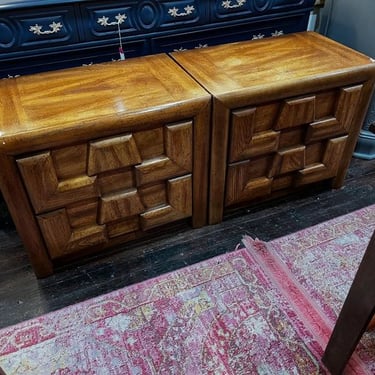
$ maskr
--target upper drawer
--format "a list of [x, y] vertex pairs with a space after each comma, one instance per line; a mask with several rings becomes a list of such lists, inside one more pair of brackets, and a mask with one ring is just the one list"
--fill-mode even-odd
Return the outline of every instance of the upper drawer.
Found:
[[138, 33], [137, 26], [134, 19], [134, 8], [138, 2], [135, 1], [125, 1], [121, 2], [92, 2], [81, 4], [81, 11], [82, 15], [81, 20], [82, 24], [81, 25], [85, 40], [89, 40], [107, 38], [113, 38], [118, 36], [119, 27], [122, 35], [130, 35]]
[[124, 36], [144, 33], [155, 32], [167, 29], [186, 27], [203, 24], [207, 22], [208, 14], [206, 3], [195, 0], [149, 0], [137, 1], [112, 2], [103, 4], [103, 2], [94, 2], [81, 5], [83, 27], [83, 31], [87, 40], [103, 38], [113, 38], [118, 36], [119, 29]]
[[50, 7], [48, 9], [36, 9], [5, 13], [0, 16], [0, 52], [9, 52], [17, 50], [34, 49], [72, 43], [78, 41], [78, 31], [76, 26], [73, 6], [66, 6], [64, 7]]
[[315, 0], [214, 0], [212, 3], [213, 8], [211, 10], [213, 20], [218, 20], [235, 18], [249, 16], [255, 17], [258, 16], [265, 16], [277, 13], [283, 13], [283, 14], [297, 10], [306, 10], [308, 13], [313, 7]]

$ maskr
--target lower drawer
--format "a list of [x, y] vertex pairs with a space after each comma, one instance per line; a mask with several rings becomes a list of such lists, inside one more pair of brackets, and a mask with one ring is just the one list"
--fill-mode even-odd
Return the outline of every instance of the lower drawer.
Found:
[[[66, 47], [57, 52], [46, 53], [42, 56], [33, 50], [26, 52], [16, 52], [9, 54], [9, 58], [0, 59], [0, 79], [39, 72], [46, 70], [54, 70], [110, 61], [119, 59], [118, 42], [110, 44], [108, 43], [96, 46], [88, 45], [81, 46], [79, 50], [75, 47]], [[149, 48], [148, 41], [144, 39], [128, 41], [124, 47], [125, 57], [128, 58], [145, 55], [149, 53]]]
[[238, 24], [234, 26], [220, 26], [220, 24], [214, 24], [204, 31], [188, 32], [177, 34], [170, 36], [163, 36], [152, 38], [151, 43], [151, 49], [153, 53], [164, 52], [166, 53], [210, 46], [226, 43], [256, 39], [260, 39], [268, 37], [276, 37], [281, 35], [303, 30], [305, 29], [307, 21], [307, 14], [298, 14], [293, 16], [283, 17], [276, 17], [271, 20], [259, 22], [245, 23]]

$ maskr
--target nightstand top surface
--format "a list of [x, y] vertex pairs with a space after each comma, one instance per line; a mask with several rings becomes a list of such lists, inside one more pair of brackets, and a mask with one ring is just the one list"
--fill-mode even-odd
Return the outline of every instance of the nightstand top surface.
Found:
[[136, 127], [138, 122], [143, 125], [149, 121], [164, 121], [177, 116], [179, 112], [191, 117], [210, 100], [210, 95], [187, 74], [167, 55], [161, 54], [130, 59], [123, 62], [113, 62], [24, 76], [0, 81], [0, 148], [8, 148], [6, 143], [16, 143], [29, 137], [58, 137], [65, 131], [69, 130], [85, 136], [89, 133], [94, 137], [97, 131], [111, 133], [114, 129], [126, 131], [128, 126]]
[[278, 37], [240, 42], [187, 51], [172, 53], [173, 58], [182, 66], [210, 92], [217, 97], [229, 95], [241, 91], [266, 95], [266, 90], [289, 86], [302, 80], [317, 80], [328, 77], [349, 75], [368, 68], [371, 76], [375, 74], [375, 64], [373, 60], [366, 56], [314, 32], [302, 32]]

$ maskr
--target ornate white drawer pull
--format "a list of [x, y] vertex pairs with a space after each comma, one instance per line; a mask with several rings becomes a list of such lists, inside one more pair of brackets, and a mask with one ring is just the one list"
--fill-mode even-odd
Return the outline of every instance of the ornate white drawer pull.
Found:
[[246, 0], [236, 0], [236, 3], [234, 4], [232, 4], [232, 0], [224, 0], [222, 3], [222, 7], [226, 9], [239, 8], [243, 6], [246, 2]]
[[37, 35], [42, 35], [58, 33], [63, 27], [63, 25], [59, 22], [53, 22], [49, 25], [50, 29], [48, 30], [43, 31], [43, 26], [36, 24], [34, 26], [30, 26], [29, 31]]
[[275, 30], [275, 32], [271, 33], [272, 38], [273, 37], [277, 37], [279, 36], [284, 35], [284, 34], [283, 30], [277, 31], [279, 30]]
[[252, 40], [262, 39], [266, 36], [264, 34], [260, 33], [256, 35], [253, 35]]
[[[1, 79], [4, 79], [2, 80], [8, 79], [12, 79], [20, 77], [20, 75], [19, 74], [12, 76], [14, 75], [9, 75], [8, 73], [8, 76]], [[3, 144], [5, 144], [4, 142]]]
[[113, 21], [109, 22], [109, 17], [104, 16], [100, 18], [97, 19], [97, 23], [105, 27], [109, 26], [113, 26], [121, 24], [127, 19], [127, 15], [125, 14], [120, 14], [120, 13], [116, 16], [115, 17], [116, 21]]
[[184, 9], [185, 12], [178, 13], [181, 11], [178, 8], [174, 7], [169, 9], [168, 12], [172, 17], [178, 17], [191, 15], [195, 10], [195, 7], [191, 5], [187, 5]]
[[199, 45], [194, 47], [196, 49], [200, 49], [209, 47], [208, 46], [208, 44], [202, 44], [200, 43]]
[[[186, 48], [181, 46], [180, 48], [173, 49], [173, 52], [178, 52], [187, 51], [188, 49]], [[193, 48], [197, 49], [206, 48], [208, 47], [208, 44], [201, 44], [201, 43]]]

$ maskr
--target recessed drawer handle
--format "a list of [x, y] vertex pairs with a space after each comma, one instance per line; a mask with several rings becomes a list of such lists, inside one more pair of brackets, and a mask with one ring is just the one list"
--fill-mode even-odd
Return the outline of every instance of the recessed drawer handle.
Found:
[[175, 7], [169, 9], [168, 12], [172, 17], [179, 17], [191, 15], [195, 10], [195, 7], [192, 5], [188, 5], [184, 8], [184, 12], [181, 12], [180, 14], [180, 9]]
[[224, 0], [221, 5], [222, 5], [223, 8], [228, 9], [239, 8], [245, 5], [246, 1], [247, 0], [236, 0], [236, 3], [234, 4], [232, 4], [232, 0]]
[[105, 16], [101, 17], [97, 19], [97, 23], [105, 27], [109, 26], [113, 26], [121, 24], [127, 19], [127, 15], [125, 14], [120, 14], [120, 13], [116, 16], [115, 17], [116, 21], [113, 21], [109, 22], [109, 17]]
[[30, 26], [29, 31], [33, 33], [34, 34], [39, 35], [54, 34], [59, 32], [63, 27], [62, 23], [60, 22], [53, 22], [49, 25], [50, 29], [48, 30], [44, 30], [43, 32], [43, 26], [36, 24], [34, 26]]

